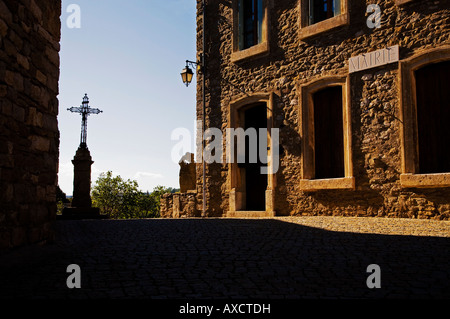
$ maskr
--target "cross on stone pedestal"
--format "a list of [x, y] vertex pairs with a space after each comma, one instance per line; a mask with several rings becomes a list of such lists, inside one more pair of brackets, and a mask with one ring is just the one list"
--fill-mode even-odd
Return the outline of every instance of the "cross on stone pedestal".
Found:
[[71, 207], [63, 209], [63, 219], [84, 219], [101, 218], [101, 216], [98, 208], [93, 208], [90, 195], [91, 185], [91, 167], [93, 163], [89, 150], [87, 147], [87, 117], [91, 114], [98, 114], [103, 112], [98, 109], [94, 109], [90, 108], [87, 94], [85, 94], [81, 107], [74, 107], [67, 109], [74, 113], [78, 113], [82, 115], [81, 139], [79, 147], [72, 162], [74, 166], [74, 173], [73, 196]]
[[87, 95], [87, 94], [84, 95], [82, 105], [79, 107], [73, 107], [66, 109], [74, 113], [78, 113], [82, 115], [82, 121], [81, 132], [80, 147], [86, 148], [87, 146], [87, 117], [91, 114], [98, 114], [104, 112], [100, 110], [95, 108], [90, 108], [89, 103], [89, 99]]

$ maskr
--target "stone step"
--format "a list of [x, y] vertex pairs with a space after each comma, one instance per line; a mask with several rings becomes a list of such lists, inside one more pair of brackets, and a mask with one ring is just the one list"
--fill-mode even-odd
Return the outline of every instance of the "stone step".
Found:
[[271, 212], [261, 211], [237, 211], [233, 212], [228, 212], [227, 214], [227, 218], [266, 218], [273, 217], [273, 214], [269, 213]]

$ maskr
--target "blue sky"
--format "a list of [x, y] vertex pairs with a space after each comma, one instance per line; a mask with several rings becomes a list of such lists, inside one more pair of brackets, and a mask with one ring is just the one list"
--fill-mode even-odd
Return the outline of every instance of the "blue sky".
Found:
[[[184, 68], [186, 59], [194, 60], [196, 55], [196, 0], [62, 0], [62, 25], [59, 106], [60, 151], [59, 186], [69, 196], [73, 190], [73, 166], [71, 162], [80, 142], [81, 116], [66, 110], [73, 106], [80, 106], [85, 92], [89, 97], [91, 107], [101, 109], [103, 114], [89, 116], [87, 144], [93, 158], [92, 177], [93, 184], [101, 172], [111, 171], [116, 175], [136, 180], [143, 191], [151, 190], [158, 185], [178, 187], [179, 165], [172, 160], [171, 153], [177, 142], [171, 139], [171, 133], [177, 128], [188, 128], [194, 135], [196, 89], [194, 83], [188, 89], [181, 81], [180, 72]], [[77, 4], [81, 10], [81, 28], [69, 28], [66, 22], [73, 12], [65, 12], [70, 4]]]

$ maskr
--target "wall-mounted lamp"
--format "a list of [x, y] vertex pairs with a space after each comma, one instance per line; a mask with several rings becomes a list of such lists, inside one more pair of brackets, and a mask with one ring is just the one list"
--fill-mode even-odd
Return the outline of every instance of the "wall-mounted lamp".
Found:
[[195, 62], [187, 60], [186, 61], [186, 67], [182, 70], [181, 75], [183, 83], [188, 87], [192, 80], [194, 74], [191, 68], [191, 67], [196, 68], [199, 73], [203, 72], [203, 67], [204, 63], [203, 54], [201, 54], [199, 62]]

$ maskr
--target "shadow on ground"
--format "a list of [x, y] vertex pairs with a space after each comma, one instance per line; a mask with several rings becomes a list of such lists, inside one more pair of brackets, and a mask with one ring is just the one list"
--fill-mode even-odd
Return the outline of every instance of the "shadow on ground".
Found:
[[[166, 298], [171, 299], [270, 298], [450, 298], [450, 238], [402, 236], [333, 232], [277, 220], [227, 219], [187, 219], [183, 220], [85, 221], [60, 221], [56, 223], [57, 238], [54, 244], [41, 247], [32, 247], [9, 253], [0, 257], [0, 298]], [[69, 275], [66, 271], [69, 264], [78, 264], [81, 269], [81, 289], [67, 289], [66, 280]], [[369, 264], [378, 264], [381, 269], [381, 289], [369, 289], [365, 283], [369, 275], [366, 271]]]

